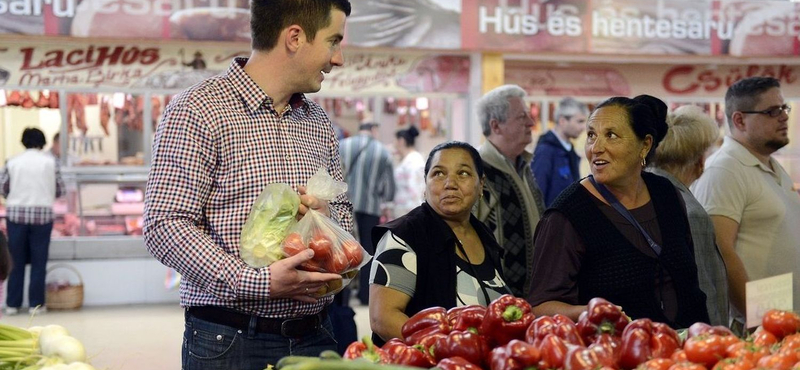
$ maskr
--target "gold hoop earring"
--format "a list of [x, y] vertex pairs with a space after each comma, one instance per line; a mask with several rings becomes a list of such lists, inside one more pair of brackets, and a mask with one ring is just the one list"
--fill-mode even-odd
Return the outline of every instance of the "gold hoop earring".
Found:
[[643, 168], [646, 167], [647, 161], [646, 163], [646, 158], [644, 157], [642, 157], [641, 164]]

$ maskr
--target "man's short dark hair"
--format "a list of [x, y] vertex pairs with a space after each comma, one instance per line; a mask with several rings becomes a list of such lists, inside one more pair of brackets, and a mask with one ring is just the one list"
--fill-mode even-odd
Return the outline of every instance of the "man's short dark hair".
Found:
[[34, 148], [41, 149], [46, 145], [46, 139], [44, 133], [40, 130], [36, 128], [26, 128], [23, 132], [21, 141], [24, 146], [28, 149]]
[[738, 81], [731, 85], [728, 89], [725, 96], [725, 113], [729, 126], [732, 125], [732, 114], [737, 111], [750, 111], [755, 109], [758, 104], [763, 93], [773, 88], [780, 88], [780, 83], [777, 79], [770, 77], [750, 77]]
[[299, 25], [305, 33], [308, 41], [313, 41], [315, 36], [318, 31], [330, 25], [331, 19], [331, 9], [339, 9], [349, 17], [351, 10], [351, 6], [349, 0], [251, 0], [251, 26], [252, 46], [253, 50], [266, 51], [272, 50], [277, 44], [279, 36], [282, 30], [294, 24]]

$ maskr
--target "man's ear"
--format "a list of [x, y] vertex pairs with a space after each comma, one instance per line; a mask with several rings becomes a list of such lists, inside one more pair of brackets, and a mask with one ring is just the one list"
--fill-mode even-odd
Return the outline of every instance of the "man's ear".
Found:
[[501, 123], [496, 119], [491, 119], [489, 123], [490, 127], [490, 131], [493, 133], [499, 133], [499, 127]]
[[299, 48], [305, 41], [305, 35], [303, 29], [298, 25], [291, 25], [282, 32], [284, 42], [286, 47], [289, 52], [296, 52]]
[[737, 111], [732, 114], [731, 118], [733, 127], [740, 131], [745, 131], [744, 114], [740, 112]]

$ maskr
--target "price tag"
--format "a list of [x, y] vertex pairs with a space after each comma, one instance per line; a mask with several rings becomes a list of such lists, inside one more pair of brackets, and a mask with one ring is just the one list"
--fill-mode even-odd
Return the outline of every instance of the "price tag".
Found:
[[763, 279], [752, 281], [746, 283], [746, 296], [747, 326], [749, 328], [755, 327], [761, 325], [763, 316], [769, 309], [776, 309], [789, 311], [793, 311], [793, 282], [792, 273], [785, 274]]

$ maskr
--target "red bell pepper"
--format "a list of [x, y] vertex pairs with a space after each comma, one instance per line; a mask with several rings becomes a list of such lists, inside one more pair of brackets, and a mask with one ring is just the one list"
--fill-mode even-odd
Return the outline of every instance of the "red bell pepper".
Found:
[[366, 336], [360, 341], [352, 342], [346, 349], [343, 358], [348, 359], [364, 358], [374, 363], [383, 364], [389, 363], [389, 355], [380, 348], [375, 346], [370, 337]]
[[577, 328], [585, 343], [593, 343], [599, 334], [607, 333], [621, 338], [623, 330], [630, 320], [616, 305], [602, 298], [597, 297], [590, 300], [587, 306], [587, 310], [580, 316], [577, 324]]
[[504, 346], [494, 348], [489, 355], [489, 364], [491, 370], [522, 370], [538, 366], [541, 356], [539, 349], [533, 345], [519, 340], [512, 340]]
[[468, 331], [452, 331], [445, 337], [437, 340], [432, 350], [434, 358], [439, 361], [446, 358], [455, 357], [461, 357], [470, 362], [476, 365], [482, 366], [487, 355], [490, 349], [487, 340], [478, 334]]
[[535, 317], [531, 312], [531, 307], [529, 303], [521, 298], [517, 298], [509, 294], [505, 294], [491, 302], [487, 308], [484, 319], [479, 329], [479, 332], [490, 339], [496, 346], [505, 345], [513, 339], [523, 340], [527, 329]]
[[428, 353], [426, 353], [420, 345], [409, 346], [401, 340], [397, 338], [393, 338], [384, 344], [382, 349], [387, 355], [389, 359], [389, 363], [416, 367], [429, 368], [435, 366], [435, 362], [432, 356]]
[[617, 368], [610, 354], [603, 348], [599, 346], [591, 346], [588, 348], [571, 345], [564, 362], [564, 366], [565, 370], [593, 370], [607, 366], [613, 368]]
[[461, 357], [453, 357], [440, 360], [437, 364], [436, 368], [443, 370], [483, 370], [480, 366], [474, 364]]
[[476, 331], [480, 326], [485, 316], [486, 311], [486, 307], [478, 305], [468, 305], [464, 306], [454, 307], [447, 311], [447, 320], [452, 331], [465, 331], [475, 327]]
[[553, 334], [564, 340], [567, 343], [583, 346], [585, 345], [580, 335], [574, 322], [567, 316], [560, 314], [556, 314], [553, 316], [542, 316], [535, 319], [528, 328], [525, 335], [525, 341], [538, 347], [546, 335]]
[[447, 311], [442, 307], [431, 307], [420, 311], [412, 316], [404, 323], [401, 330], [405, 343], [411, 345], [417, 344], [422, 338], [435, 333], [442, 333], [447, 334], [450, 330], [447, 320]]
[[620, 367], [624, 369], [632, 369], [648, 360], [656, 358], [670, 358], [675, 351], [680, 348], [680, 340], [676, 332], [666, 324], [654, 322], [648, 319], [638, 319], [631, 322], [625, 329], [623, 333], [619, 362]]
[[542, 340], [538, 348], [540, 349], [541, 358], [539, 366], [540, 369], [558, 369], [563, 368], [566, 355], [568, 351], [568, 345], [559, 337], [553, 334], [547, 334]]
[[600, 334], [590, 346], [597, 346], [601, 347], [611, 354], [612, 359], [616, 362], [618, 362], [621, 352], [621, 337], [613, 336], [609, 334]]
[[409, 345], [419, 345], [422, 349], [430, 354], [437, 341], [447, 337], [447, 334], [439, 332], [435, 332], [425, 336], [420, 336], [418, 341], [414, 344]]

